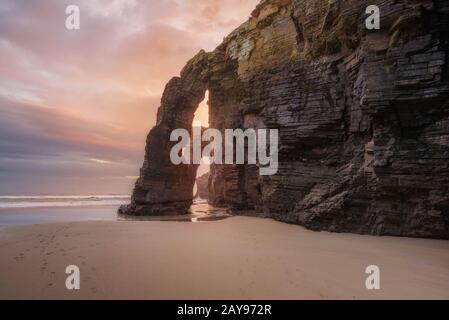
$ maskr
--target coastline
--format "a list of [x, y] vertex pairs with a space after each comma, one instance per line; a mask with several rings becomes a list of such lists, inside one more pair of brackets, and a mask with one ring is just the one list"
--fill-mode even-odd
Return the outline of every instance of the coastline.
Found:
[[[224, 220], [198, 223], [153, 221], [149, 222], [112, 221], [60, 223], [0, 228], [0, 299], [261, 299], [449, 299], [449, 241], [390, 237], [381, 237], [309, 231], [299, 226], [285, 224], [267, 219], [244, 217], [233, 217]], [[70, 291], [65, 288], [65, 268], [69, 265], [78, 265], [81, 273], [81, 290]], [[368, 291], [365, 286], [366, 266], [379, 265], [381, 272], [381, 290]]]

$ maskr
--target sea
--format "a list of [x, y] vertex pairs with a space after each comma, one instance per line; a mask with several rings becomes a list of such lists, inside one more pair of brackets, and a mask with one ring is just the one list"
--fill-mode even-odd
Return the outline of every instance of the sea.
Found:
[[140, 221], [168, 221], [199, 222], [220, 220], [229, 217], [224, 210], [215, 208], [209, 205], [206, 200], [198, 198], [194, 199], [189, 215], [184, 214], [155, 217], [134, 217], [122, 216], [118, 214], [118, 210], [121, 205], [130, 203], [131, 199], [130, 195], [62, 195], [52, 196], [46, 195], [44, 196], [0, 196], [0, 228], [11, 226], [40, 224], [73, 222], [94, 221], [121, 221], [125, 220]]
[[59, 195], [55, 196], [49, 195], [42, 196], [0, 196], [0, 227], [19, 225], [86, 221], [118, 221], [118, 216], [117, 211], [120, 205], [130, 203], [130, 195]]

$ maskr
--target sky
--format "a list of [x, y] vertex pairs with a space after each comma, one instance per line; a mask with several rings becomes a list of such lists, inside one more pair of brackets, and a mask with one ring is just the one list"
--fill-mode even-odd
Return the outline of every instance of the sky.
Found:
[[[156, 120], [156, 113], [165, 84], [174, 76], [178, 75], [184, 64], [201, 49], [210, 51], [220, 44], [223, 38], [247, 19], [260, 0], [5, 0], [0, 0], [0, 195], [91, 194], [130, 194], [143, 161], [146, 136]], [[65, 23], [67, 16], [65, 12], [68, 5], [77, 5], [80, 9], [80, 30], [67, 30]], [[207, 122], [207, 108], [204, 103], [196, 116], [199, 121]]]

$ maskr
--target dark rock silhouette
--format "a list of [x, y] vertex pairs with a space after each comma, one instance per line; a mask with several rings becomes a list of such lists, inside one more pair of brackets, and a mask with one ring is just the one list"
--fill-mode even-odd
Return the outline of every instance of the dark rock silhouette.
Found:
[[210, 172], [208, 172], [196, 178], [197, 188], [197, 194], [200, 199], [208, 199], [209, 197], [209, 182]]
[[[158, 123], [148, 136], [145, 161], [130, 204], [121, 208], [123, 214], [145, 215], [186, 212], [190, 205], [197, 166], [191, 165], [174, 166], [170, 162], [170, 132], [177, 128], [191, 129], [194, 112], [209, 89], [210, 126], [222, 130], [226, 128], [263, 128], [280, 129], [279, 172], [272, 176], [260, 176], [256, 165], [212, 165], [209, 181], [209, 203], [227, 207], [234, 213], [252, 211], [257, 215], [302, 225], [310, 229], [370, 234], [441, 238], [449, 238], [449, 2], [442, 0], [387, 1], [373, 0], [267, 0], [261, 2], [252, 14], [250, 19], [229, 35], [215, 51], [208, 53], [202, 51], [189, 61], [179, 77], [172, 79], [166, 88], [158, 114]], [[381, 29], [368, 31], [365, 26], [366, 6], [379, 5], [381, 12]]]

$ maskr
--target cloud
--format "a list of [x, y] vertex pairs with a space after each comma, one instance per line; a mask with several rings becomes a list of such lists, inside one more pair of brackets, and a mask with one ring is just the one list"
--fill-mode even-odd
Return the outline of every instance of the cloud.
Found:
[[114, 162], [111, 161], [100, 159], [91, 158], [90, 161], [101, 164], [110, 164]]
[[138, 154], [141, 146], [139, 143], [130, 143], [120, 137], [121, 131], [109, 125], [82, 118], [65, 111], [56, 110], [45, 106], [8, 100], [0, 98], [0, 156], [4, 157], [54, 155], [54, 156], [69, 152], [84, 154], [89, 157], [102, 156], [113, 159], [122, 159]]
[[0, 98], [0, 193], [7, 194], [16, 194], [26, 192], [35, 194], [43, 193], [69, 193], [78, 190], [81, 194], [83, 189], [76, 189], [84, 186], [85, 192], [93, 193], [130, 192], [132, 187], [132, 181], [124, 177], [138, 173], [139, 164], [143, 156], [143, 144], [132, 144], [120, 137], [120, 131], [113, 127], [74, 116], [67, 112], [63, 112], [43, 106], [16, 102]]
[[[155, 0], [1, 0], [0, 5], [0, 192], [22, 191], [27, 181], [40, 189], [44, 180], [49, 191], [76, 181], [81, 186], [87, 186], [96, 178], [98, 188], [113, 186], [129, 188], [131, 179], [125, 178], [137, 174], [142, 161], [146, 134], [154, 124], [163, 89], [170, 78], [179, 74], [186, 61], [201, 49], [213, 50], [225, 36], [247, 18], [259, 0], [242, 1], [238, 0]], [[69, 32], [65, 27], [65, 7], [72, 4], [78, 5], [81, 10], [81, 30]], [[114, 178], [114, 183], [99, 178]], [[64, 182], [53, 177], [64, 177]], [[13, 186], [13, 180], [22, 182]], [[91, 159], [106, 161], [102, 163]]]

